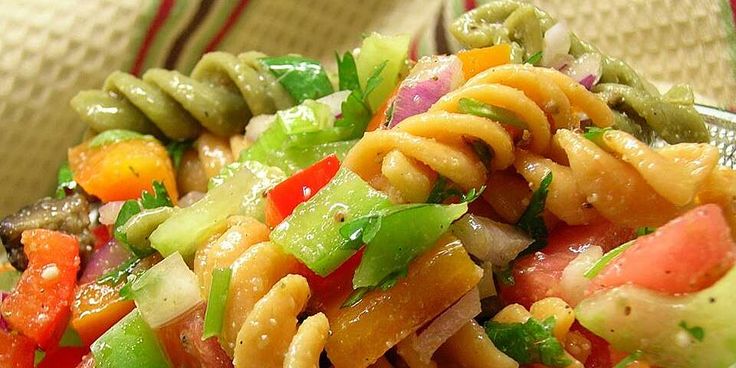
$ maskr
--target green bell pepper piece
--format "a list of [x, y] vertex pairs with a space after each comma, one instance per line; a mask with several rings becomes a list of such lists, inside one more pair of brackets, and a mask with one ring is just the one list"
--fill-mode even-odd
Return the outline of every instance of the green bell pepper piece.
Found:
[[392, 204], [386, 195], [373, 189], [356, 174], [346, 168], [341, 168], [333, 179], [312, 198], [296, 207], [292, 214], [273, 230], [270, 236], [272, 242], [279, 245], [287, 252], [294, 255], [312, 270], [322, 276], [326, 276], [356, 252], [349, 244], [349, 240], [341, 236], [340, 229], [344, 223], [388, 207]]
[[250, 163], [251, 166], [244, 165], [231, 176], [212, 189], [201, 199], [189, 207], [181, 209], [160, 225], [150, 236], [151, 246], [166, 257], [178, 251], [185, 260], [190, 260], [199, 245], [212, 235], [225, 228], [227, 218], [232, 215], [240, 215], [251, 216], [262, 221], [264, 220], [264, 193], [277, 184], [285, 179], [283, 172], [275, 168], [266, 167], [257, 163]]
[[112, 368], [129, 367], [168, 368], [169, 364], [154, 332], [143, 320], [137, 308], [114, 325], [92, 344], [91, 351], [94, 356], [96, 368]]

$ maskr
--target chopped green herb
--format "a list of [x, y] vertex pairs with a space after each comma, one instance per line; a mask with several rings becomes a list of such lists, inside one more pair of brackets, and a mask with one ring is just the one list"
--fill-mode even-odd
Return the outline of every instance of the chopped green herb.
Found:
[[484, 166], [488, 168], [494, 155], [494, 153], [490, 146], [485, 142], [481, 140], [477, 139], [473, 139], [471, 142], [471, 146], [476, 154], [480, 159]]
[[509, 266], [499, 271], [495, 272], [495, 273], [500, 280], [504, 285], [511, 286], [515, 285], [515, 279], [513, 273], [513, 269], [512, 265], [509, 265]]
[[77, 184], [73, 178], [73, 174], [69, 166], [69, 162], [64, 162], [59, 169], [57, 176], [57, 186], [55, 194], [56, 198], [60, 199], [65, 198], [68, 193], [66, 192], [71, 192], [75, 190], [77, 186]]
[[617, 258], [636, 241], [632, 240], [621, 245], [611, 250], [605, 254], [592, 265], [584, 274], [585, 278], [591, 279], [598, 275], [606, 266]]
[[466, 193], [461, 196], [461, 202], [470, 203], [474, 201], [478, 198], [480, 197], [480, 196], [486, 188], [485, 184], [478, 189], [472, 188]]
[[517, 223], [517, 226], [532, 237], [534, 241], [522, 254], [527, 254], [535, 252], [545, 247], [547, 243], [548, 232], [542, 215], [544, 210], [548, 193], [553, 177], [552, 172], [548, 172], [542, 180], [538, 189], [534, 191], [529, 204]]
[[360, 90], [360, 82], [354, 57], [351, 52], [347, 51], [340, 59], [340, 55], [336, 53], [336, 59], [338, 71], [339, 85], [339, 90]]
[[382, 81], [381, 73], [385, 68], [388, 63], [388, 60], [385, 60], [374, 68], [371, 74], [368, 78], [366, 84], [365, 89], [363, 92], [363, 97], [367, 99], [367, 98], [379, 85]]
[[686, 331], [695, 339], [700, 342], [702, 342], [705, 336], [705, 332], [703, 328], [699, 326], [693, 326], [689, 327], [685, 321], [683, 319], [678, 326], [685, 330]]
[[158, 181], [154, 181], [152, 185], [154, 193], [152, 194], [148, 193], [148, 191], [143, 191], [142, 193], [140, 202], [142, 207], [145, 209], [151, 209], [161, 207], [173, 207], [173, 204], [171, 200], [163, 183]]
[[341, 308], [348, 308], [353, 306], [359, 303], [365, 295], [365, 294], [371, 290], [371, 288], [363, 287], [365, 288], [360, 288], [356, 289], [352, 292], [341, 306]]
[[140, 200], [131, 200], [125, 201], [120, 210], [113, 226], [113, 236], [132, 251], [136, 252], [137, 249], [128, 245], [127, 236], [123, 228], [130, 218], [141, 212], [142, 209], [152, 209], [162, 207], [173, 207], [173, 204], [164, 185], [160, 182], [154, 180], [153, 185], [153, 195], [147, 191], [143, 192]]
[[583, 135], [585, 138], [599, 145], [603, 145], [603, 135], [608, 131], [613, 128], [608, 127], [604, 128], [594, 127], [596, 126], [591, 126], [587, 127], [585, 132]]
[[564, 367], [572, 363], [565, 355], [565, 351], [560, 343], [554, 336], [552, 332], [554, 328], [555, 318], [550, 317], [541, 322], [533, 318], [529, 318], [525, 323], [501, 323], [490, 320], [485, 325], [485, 330], [489, 337], [497, 348], [521, 364], [541, 363], [550, 367]]
[[219, 335], [222, 329], [225, 309], [232, 272], [231, 268], [218, 268], [213, 271], [211, 283], [210, 292], [207, 303], [202, 341], [210, 337]]
[[170, 143], [166, 146], [168, 154], [171, 159], [174, 169], [178, 170], [180, 166], [182, 158], [185, 152], [192, 146], [193, 142], [191, 141], [185, 141], [179, 142], [175, 141]]
[[127, 237], [124, 231], [123, 232], [123, 227], [131, 217], [141, 212], [140, 204], [135, 200], [128, 200], [123, 204], [118, 213], [117, 217], [113, 226], [113, 234], [114, 238], [124, 244], [127, 244]]
[[650, 234], [655, 232], [658, 229], [655, 227], [640, 227], [635, 230], [635, 235], [638, 237]]
[[542, 51], [538, 51], [530, 56], [525, 62], [524, 60], [524, 64], [538, 65], [538, 64], [541, 60], [543, 56], [543, 52]]
[[[371, 93], [382, 81], [381, 73], [386, 65], [386, 61], [376, 67], [367, 79], [365, 91], [362, 90], [359, 85], [350, 94], [341, 106], [342, 116], [334, 123], [335, 127], [351, 127], [352, 134], [345, 139], [354, 139], [362, 137], [368, 124], [372, 117], [372, 111], [368, 102], [368, 98]], [[348, 80], [343, 84], [353, 86], [354, 82], [351, 77], [354, 72], [357, 76], [357, 71], [349, 70], [355, 67], [354, 63], [344, 62], [346, 55], [338, 65], [348, 69], [344, 71], [338, 71], [339, 75], [347, 75]]]
[[625, 368], [629, 366], [632, 363], [638, 360], [643, 354], [641, 351], [634, 351], [636, 352], [630, 354], [616, 364], [613, 368]]
[[452, 185], [452, 183], [446, 178], [442, 176], [439, 176], [436, 181], [428, 197], [427, 202], [430, 203], [441, 203], [445, 202], [448, 198], [455, 197], [459, 197], [463, 195], [461, 191]]
[[516, 127], [522, 129], [526, 129], [527, 125], [524, 121], [520, 119], [511, 111], [498, 106], [494, 106], [473, 98], [461, 98], [458, 103], [459, 112], [487, 118], [498, 122], [504, 124]]
[[333, 87], [325, 71], [319, 61], [312, 59], [296, 55], [287, 55], [285, 56], [270, 57], [260, 58], [261, 63], [267, 67], [291, 96], [292, 96], [298, 105], [308, 99], [316, 99], [333, 93]]

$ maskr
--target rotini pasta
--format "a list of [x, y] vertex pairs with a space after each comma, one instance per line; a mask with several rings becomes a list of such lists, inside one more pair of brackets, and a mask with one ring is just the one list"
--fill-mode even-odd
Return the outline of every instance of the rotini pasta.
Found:
[[[460, 98], [471, 98], [506, 109], [521, 117], [530, 133], [529, 141], [520, 143], [534, 152], [543, 153], [550, 150], [551, 136], [558, 123], [568, 127], [579, 127], [581, 120], [572, 113], [574, 108], [586, 113], [595, 125], [603, 128], [613, 124], [613, 115], [604, 103], [570, 78], [556, 71], [524, 65], [509, 65], [490, 69], [475, 76], [462, 87], [441, 98], [428, 112], [407, 118], [393, 129], [368, 133], [345, 158], [345, 165], [381, 189], [398, 191], [403, 200], [420, 201], [428, 197], [432, 177], [422, 167], [427, 167], [438, 174], [448, 178], [465, 190], [482, 186], [487, 180], [485, 165], [468, 145], [468, 140], [477, 139], [488, 145], [493, 153], [488, 167], [492, 170], [502, 170], [510, 166], [514, 160], [514, 141], [500, 123], [485, 118], [458, 112]], [[551, 123], [547, 114], [554, 118]]]
[[188, 77], [178, 72], [159, 69], [152, 69], [146, 72], [141, 79], [122, 72], [115, 72], [109, 76], [101, 90], [82, 91], [72, 99], [71, 105], [92, 130], [99, 132], [111, 129], [124, 129], [164, 136], [174, 140], [194, 139], [200, 133], [200, 125], [218, 136], [229, 136], [236, 133], [241, 133], [250, 116], [273, 112], [293, 105], [293, 99], [270, 73], [264, 70], [258, 59], [265, 55], [255, 52], [247, 52], [237, 56], [221, 52], [213, 52], [203, 56]]
[[222, 235], [207, 244], [197, 252], [194, 270], [199, 280], [203, 296], [208, 297], [212, 271], [218, 268], [230, 267], [233, 272], [225, 310], [222, 338], [223, 348], [232, 356], [236, 367], [316, 367], [327, 338], [329, 323], [322, 313], [307, 318], [297, 329], [297, 316], [301, 313], [310, 294], [309, 286], [303, 277], [288, 274], [296, 269], [296, 260], [267, 241], [269, 232], [265, 225], [250, 217], [231, 217], [228, 221], [230, 226]]
[[[594, 91], [601, 93], [612, 107], [616, 108], [616, 127], [634, 133], [641, 139], [651, 140], [650, 130], [654, 130], [661, 137], [670, 143], [676, 143], [688, 141], [707, 142], [709, 137], [702, 118], [693, 108], [692, 93], [686, 86], [677, 86], [662, 97], [654, 86], [636, 73], [632, 68], [622, 61], [603, 55], [593, 46], [577, 38], [574, 34], [570, 34], [570, 55], [576, 59], [588, 53], [598, 55], [602, 62], [600, 79], [601, 85], [595, 87]], [[451, 31], [460, 42], [469, 47], [481, 47], [500, 44], [512, 44], [512, 61], [519, 64], [536, 53], [543, 51], [543, 34], [556, 23], [549, 15], [533, 6], [516, 0], [505, 0], [488, 3], [463, 15], [453, 23]]]
[[[697, 144], [685, 143], [654, 149], [625, 132], [612, 130], [603, 133], [601, 147], [579, 135], [567, 130], [559, 130], [554, 139], [570, 158], [570, 167], [564, 166], [529, 152], [519, 151], [515, 165], [517, 169], [534, 187], [538, 187], [542, 177], [551, 171], [557, 183], [550, 187], [548, 209], [560, 218], [571, 224], [591, 223], [598, 214], [613, 222], [632, 227], [643, 226], [660, 226], [696, 204], [695, 199], [699, 192], [708, 190], [706, 183], [711, 175], [719, 175], [720, 169], [716, 171], [719, 156], [716, 148], [707, 144]], [[730, 211], [727, 204], [724, 209]]]

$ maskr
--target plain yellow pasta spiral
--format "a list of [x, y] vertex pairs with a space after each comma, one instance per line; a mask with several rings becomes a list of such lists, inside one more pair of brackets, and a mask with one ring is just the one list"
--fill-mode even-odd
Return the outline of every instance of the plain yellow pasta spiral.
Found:
[[268, 241], [269, 229], [263, 224], [249, 217], [234, 217], [229, 220], [229, 228], [198, 251], [195, 260], [194, 270], [199, 279], [203, 296], [208, 297], [212, 271], [218, 268], [231, 267], [232, 274], [225, 311], [221, 342], [225, 351], [234, 359], [235, 367], [317, 367], [330, 329], [327, 319], [322, 313], [308, 317], [299, 325], [297, 317], [301, 314], [310, 295], [309, 285], [302, 276], [293, 275], [299, 262]]
[[561, 219], [570, 224], [580, 224], [592, 222], [600, 216], [618, 224], [632, 227], [645, 226], [660, 226], [693, 206], [704, 203], [717, 203], [723, 208], [730, 221], [734, 223], [734, 185], [736, 176], [732, 170], [718, 167], [719, 152], [716, 147], [702, 143], [683, 143], [656, 148], [651, 147], [625, 132], [613, 130], [603, 132], [595, 142], [569, 130], [559, 130], [554, 137], [554, 141], [567, 155], [570, 165], [564, 165], [529, 151], [519, 150], [514, 164], [518, 172], [535, 187], [539, 186], [543, 177], [552, 171], [553, 179], [547, 200], [547, 209]]
[[[487, 70], [468, 80], [465, 85], [441, 98], [428, 112], [409, 117], [391, 130], [380, 130], [366, 134], [349, 153], [344, 164], [378, 188], [403, 201], [414, 202], [425, 201], [430, 192], [435, 173], [445, 177], [464, 189], [477, 188], [486, 183], [488, 170], [502, 170], [511, 166], [515, 159], [514, 148], [518, 144], [538, 154], [549, 152], [552, 134], [558, 127], [572, 128], [579, 127], [582, 119], [586, 117], [596, 126], [607, 127], [613, 124], [613, 115], [604, 102], [573, 80], [558, 71], [526, 65], [506, 65]], [[510, 111], [524, 122], [529, 133], [525, 141], [517, 144], [499, 121], [459, 112], [459, 103], [462, 98], [470, 98]], [[480, 140], [493, 152], [487, 168], [471, 147], [471, 142]]]

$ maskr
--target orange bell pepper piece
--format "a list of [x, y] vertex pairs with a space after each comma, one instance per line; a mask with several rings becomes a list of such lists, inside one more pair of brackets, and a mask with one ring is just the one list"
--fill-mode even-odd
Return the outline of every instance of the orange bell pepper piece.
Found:
[[352, 307], [339, 308], [344, 298], [337, 298], [326, 310], [332, 332], [326, 344], [327, 355], [336, 368], [349, 367], [367, 367], [379, 359], [387, 350], [434, 318], [451, 305], [477, 284], [482, 275], [482, 270], [474, 264], [459, 241], [450, 237], [441, 238], [435, 247], [418, 258], [410, 265], [407, 277], [400, 279], [395, 286], [385, 291], [377, 289], [366, 294], [361, 301]]
[[511, 46], [507, 44], [500, 44], [493, 46], [459, 51], [457, 55], [463, 64], [463, 70], [466, 80], [481, 72], [493, 67], [510, 63]]
[[165, 147], [157, 141], [149, 139], [132, 139], [107, 144], [97, 147], [90, 147], [87, 142], [69, 149], [68, 158], [74, 179], [86, 192], [99, 198], [104, 202], [139, 198], [143, 190], [153, 193], [152, 182], [157, 181], [162, 181], [174, 204], [178, 198], [174, 171]]

